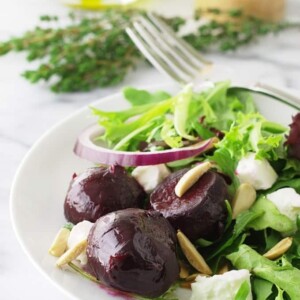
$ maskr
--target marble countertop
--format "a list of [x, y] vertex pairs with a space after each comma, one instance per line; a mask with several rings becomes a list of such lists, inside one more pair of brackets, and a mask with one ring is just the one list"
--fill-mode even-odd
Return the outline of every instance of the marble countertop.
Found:
[[[142, 64], [135, 72], [130, 74], [122, 85], [105, 89], [98, 89], [88, 93], [66, 94], [60, 94], [56, 95], [50, 92], [45, 84], [31, 85], [18, 74], [30, 67], [26, 62], [23, 54], [10, 54], [4, 57], [0, 57], [0, 163], [1, 167], [0, 180], [0, 239], [1, 243], [0, 252], [0, 265], [1, 299], [30, 299], [59, 300], [68, 298], [49, 282], [33, 267], [21, 248], [15, 237], [10, 220], [9, 203], [10, 187], [17, 168], [27, 151], [42, 134], [57, 122], [76, 110], [94, 100], [118, 91], [125, 85], [145, 86], [166, 83], [170, 80], [149, 67]], [[232, 75], [233, 79], [245, 84], [252, 84], [259, 80], [265, 81], [280, 86], [300, 91], [300, 30], [290, 30], [275, 36], [269, 36], [262, 39], [256, 44], [244, 48], [235, 53], [223, 55], [219, 54], [208, 55], [213, 61], [232, 66], [235, 71]], [[58, 0], [15, 0], [3, 1], [0, 12], [0, 41], [13, 34], [17, 34], [34, 25], [39, 15], [44, 14], [57, 14], [62, 15], [67, 13], [67, 9], [61, 5]], [[288, 16], [293, 19], [300, 10], [300, 1], [295, 0], [288, 3]], [[175, 2], [179, 4], [176, 9], [180, 9], [180, 1]]]

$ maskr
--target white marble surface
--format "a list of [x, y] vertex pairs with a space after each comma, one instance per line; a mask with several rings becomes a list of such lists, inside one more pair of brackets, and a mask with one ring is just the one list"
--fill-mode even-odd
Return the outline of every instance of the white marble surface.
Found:
[[[113, 88], [98, 90], [86, 93], [56, 95], [51, 93], [44, 84], [31, 85], [18, 75], [29, 66], [25, 61], [23, 54], [11, 54], [5, 57], [0, 57], [0, 164], [1, 168], [0, 177], [0, 278], [1, 293], [0, 299], [30, 299], [59, 300], [68, 298], [60, 292], [35, 269], [23, 252], [14, 235], [10, 221], [9, 206], [9, 197], [11, 184], [17, 168], [26, 152], [41, 135], [58, 121], [79, 108], [96, 99], [117, 91], [124, 85], [144, 86], [169, 82], [166, 78], [147, 66], [142, 66], [134, 73], [130, 74], [122, 85]], [[274, 84], [300, 90], [300, 30], [293, 30], [282, 33], [276, 37], [271, 36], [261, 39], [258, 44], [242, 49], [235, 53], [225, 55], [215, 54], [209, 55], [212, 60], [234, 67], [235, 73], [231, 76], [243, 83], [251, 84], [258, 80], [265, 80]], [[56, 0], [0, 0], [0, 41], [12, 34], [16, 34], [34, 25], [38, 16], [42, 14], [64, 14], [68, 11]], [[289, 1], [288, 13], [289, 17], [296, 17], [300, 10], [300, 0]], [[178, 10], [183, 1], [176, 1]]]

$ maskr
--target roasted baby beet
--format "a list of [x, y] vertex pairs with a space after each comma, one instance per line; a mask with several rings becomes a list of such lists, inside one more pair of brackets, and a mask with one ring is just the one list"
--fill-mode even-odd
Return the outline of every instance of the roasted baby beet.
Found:
[[300, 112], [293, 117], [293, 120], [291, 124], [290, 125], [290, 132], [287, 138], [286, 144], [288, 147], [288, 156], [292, 158], [300, 160]]
[[175, 186], [183, 175], [189, 169], [183, 169], [171, 174], [154, 190], [150, 196], [150, 204], [153, 209], [161, 213], [176, 229], [180, 229], [187, 237], [193, 241], [200, 238], [211, 240], [215, 240], [223, 233], [227, 216], [225, 201], [228, 197], [227, 184], [221, 175], [210, 171], [201, 176], [199, 180], [188, 190], [184, 193], [182, 197], [178, 197], [175, 193]]
[[74, 177], [70, 184], [64, 204], [64, 212], [67, 220], [75, 224], [84, 220], [94, 222], [100, 217], [110, 212], [127, 208], [137, 208], [142, 207], [144, 199], [146, 198], [146, 193], [136, 180], [132, 176], [128, 175], [124, 168], [120, 166], [113, 166], [109, 167], [100, 167], [87, 169], [87, 170], [79, 175]]
[[166, 219], [157, 212], [153, 211], [147, 211], [139, 209], [131, 208], [110, 213], [102, 217], [95, 223], [90, 232], [88, 239], [87, 255], [89, 267], [98, 279], [109, 286], [127, 292], [133, 293], [150, 298], [157, 297], [164, 293], [177, 280], [179, 272], [179, 268], [175, 253], [176, 243], [176, 238], [175, 231]]

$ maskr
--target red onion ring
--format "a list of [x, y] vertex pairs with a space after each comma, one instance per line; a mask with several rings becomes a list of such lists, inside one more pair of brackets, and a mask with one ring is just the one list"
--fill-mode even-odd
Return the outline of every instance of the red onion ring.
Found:
[[203, 141], [197, 143], [187, 147], [154, 152], [134, 152], [118, 151], [103, 147], [94, 143], [94, 139], [104, 131], [100, 126], [96, 124], [85, 129], [78, 137], [74, 149], [74, 153], [78, 156], [94, 163], [111, 165], [112, 164], [118, 164], [122, 166], [140, 166], [161, 164], [196, 156], [214, 147], [214, 144], [218, 142], [218, 139], [214, 137], [210, 139]]

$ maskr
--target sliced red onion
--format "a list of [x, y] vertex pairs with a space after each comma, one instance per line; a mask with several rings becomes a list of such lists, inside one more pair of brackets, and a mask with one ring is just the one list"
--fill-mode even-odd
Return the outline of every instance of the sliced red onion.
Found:
[[219, 140], [215, 137], [195, 144], [187, 147], [154, 152], [134, 152], [118, 151], [107, 148], [101, 145], [97, 145], [94, 141], [96, 137], [102, 134], [103, 130], [98, 124], [90, 126], [86, 129], [78, 136], [74, 149], [74, 153], [78, 156], [94, 163], [105, 164], [109, 165], [114, 164], [118, 164], [122, 166], [137, 166], [154, 165], [184, 159], [198, 155], [212, 148], [217, 141]]

